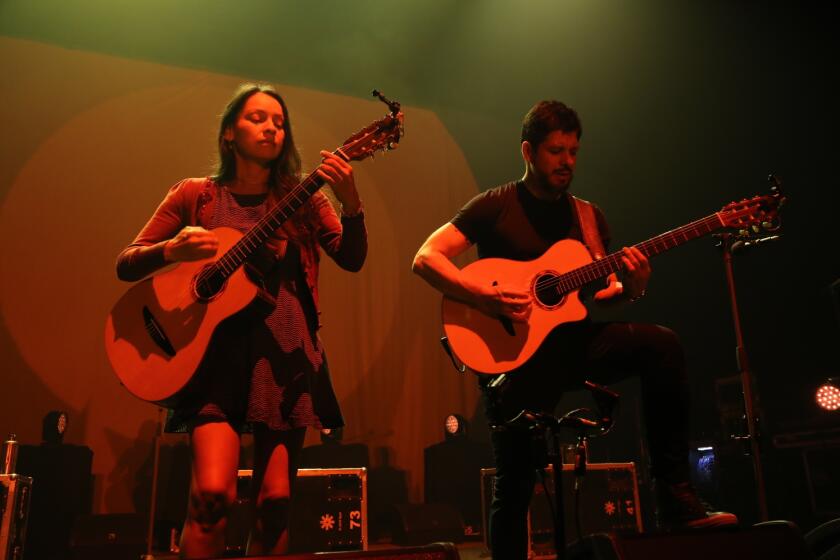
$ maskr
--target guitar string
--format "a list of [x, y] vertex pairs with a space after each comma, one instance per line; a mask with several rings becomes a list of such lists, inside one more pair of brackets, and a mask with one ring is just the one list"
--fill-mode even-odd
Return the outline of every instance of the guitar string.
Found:
[[[656, 255], [680, 244], [708, 233], [720, 227], [735, 227], [735, 220], [748, 216], [751, 223], [761, 223], [772, 219], [773, 209], [763, 205], [776, 203], [775, 199], [770, 199], [766, 196], [756, 196], [751, 199], [729, 205], [719, 212], [670, 231], [636, 245], [646, 256]], [[535, 290], [543, 289], [563, 285], [563, 293], [567, 293], [587, 283], [607, 275], [618, 270], [621, 252], [616, 252], [603, 259], [598, 260], [572, 271], [535, 283]], [[681, 242], [678, 238], [679, 234], [684, 238]], [[669, 241], [674, 244], [669, 246]], [[746, 224], [738, 224], [742, 227]], [[727, 220], [722, 219], [726, 216]]]
[[[205, 285], [217, 274], [221, 273], [224, 279], [228, 278], [244, 261], [252, 251], [258, 247], [270, 234], [275, 228], [265, 232], [266, 228], [271, 226], [271, 222], [283, 217], [278, 222], [278, 226], [287, 220], [320, 187], [312, 172], [308, 175], [285, 195], [241, 238], [217, 260], [203, 269], [197, 276], [196, 282]], [[292, 204], [292, 199], [299, 204], [290, 212], [286, 212]], [[318, 186], [311, 193], [307, 189], [311, 186]], [[298, 197], [306, 191], [307, 195], [302, 199]], [[234, 255], [237, 259], [232, 259], [229, 255]]]
[[[598, 279], [617, 271], [620, 267], [620, 260], [623, 252], [619, 251], [569, 272], [539, 280], [534, 285], [534, 291], [550, 289], [557, 287], [563, 289], [557, 292], [567, 293], [582, 286], [587, 283]], [[721, 221], [717, 214], [713, 214], [635, 245], [646, 256], [655, 255], [714, 230], [713, 223]], [[680, 235], [683, 239], [679, 240]]]

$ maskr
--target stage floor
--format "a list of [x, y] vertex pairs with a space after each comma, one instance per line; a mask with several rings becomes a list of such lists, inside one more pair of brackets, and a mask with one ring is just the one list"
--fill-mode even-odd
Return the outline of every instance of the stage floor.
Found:
[[[460, 560], [490, 560], [490, 554], [482, 541], [471, 541], [456, 544], [459, 554]], [[393, 550], [401, 548], [413, 548], [411, 547], [402, 547], [385, 542], [378, 542], [370, 545], [368, 550], [372, 551], [387, 550]], [[153, 555], [154, 560], [177, 560], [179, 556], [175, 553], [165, 552], [155, 552]]]

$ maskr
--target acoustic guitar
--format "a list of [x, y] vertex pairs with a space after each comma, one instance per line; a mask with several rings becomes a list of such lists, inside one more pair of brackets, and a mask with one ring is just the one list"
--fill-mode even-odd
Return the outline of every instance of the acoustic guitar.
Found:
[[[537, 350], [548, 334], [557, 326], [586, 318], [587, 310], [580, 300], [579, 291], [582, 286], [622, 270], [621, 250], [594, 262], [586, 247], [578, 241], [567, 239], [557, 242], [538, 258], [530, 261], [517, 261], [500, 258], [479, 259], [463, 268], [461, 273], [490, 286], [507, 286], [527, 291], [532, 298], [532, 311], [527, 323], [514, 322], [507, 318], [490, 316], [463, 302], [447, 297], [442, 298], [442, 315], [444, 330], [452, 351], [461, 362], [478, 373], [499, 374], [510, 371], [524, 364]], [[732, 228], [755, 233], [776, 227], [777, 211], [783, 199], [775, 188], [773, 194], [755, 197], [726, 205], [718, 212], [635, 245], [648, 258], [721, 228]]]
[[[173, 406], [186, 390], [204, 356], [213, 333], [219, 324], [260, 299], [261, 291], [245, 271], [246, 260], [325, 183], [314, 171], [287, 194], [256, 224], [244, 235], [231, 228], [214, 229], [219, 241], [219, 248], [215, 257], [192, 262], [185, 262], [136, 283], [117, 302], [106, 319], [105, 348], [112, 368], [125, 388], [140, 399], [166, 406]], [[380, 150], [385, 151], [395, 149], [403, 133], [403, 115], [397, 103], [379, 97], [391, 106], [391, 112], [350, 137], [332, 153], [347, 161], [360, 161]]]

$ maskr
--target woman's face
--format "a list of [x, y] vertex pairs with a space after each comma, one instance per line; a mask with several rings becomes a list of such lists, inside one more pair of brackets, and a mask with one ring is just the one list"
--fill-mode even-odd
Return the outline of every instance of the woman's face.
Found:
[[246, 101], [233, 125], [224, 131], [224, 139], [235, 143], [237, 155], [242, 158], [263, 164], [267, 164], [279, 157], [282, 150], [285, 137], [283, 126], [285, 119], [282, 106], [275, 98], [262, 92], [257, 92]]

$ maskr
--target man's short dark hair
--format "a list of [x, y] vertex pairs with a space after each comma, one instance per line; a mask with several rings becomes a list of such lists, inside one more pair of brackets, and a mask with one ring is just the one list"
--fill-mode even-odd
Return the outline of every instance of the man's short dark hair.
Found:
[[521, 141], [527, 141], [535, 148], [552, 132], [560, 130], [566, 133], [576, 133], [579, 140], [582, 135], [582, 126], [576, 111], [561, 102], [553, 100], [542, 100], [532, 107], [523, 119]]

